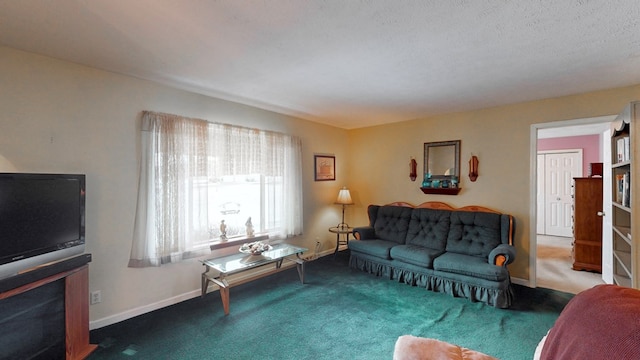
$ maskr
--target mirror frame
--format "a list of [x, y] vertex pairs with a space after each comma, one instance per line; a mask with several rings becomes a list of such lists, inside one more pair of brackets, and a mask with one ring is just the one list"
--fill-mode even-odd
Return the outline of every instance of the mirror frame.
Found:
[[429, 142], [424, 143], [424, 159], [423, 178], [427, 174], [429, 161], [429, 149], [433, 147], [448, 146], [454, 146], [454, 157], [452, 160], [455, 170], [455, 175], [431, 174], [431, 179], [450, 179], [454, 176], [457, 176], [459, 181], [461, 177], [460, 170], [460, 150], [461, 140], [451, 140], [453, 141]]

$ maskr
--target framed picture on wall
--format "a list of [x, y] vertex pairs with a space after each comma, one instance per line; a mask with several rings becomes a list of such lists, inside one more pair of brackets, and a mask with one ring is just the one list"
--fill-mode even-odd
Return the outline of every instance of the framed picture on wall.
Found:
[[335, 156], [329, 155], [314, 155], [314, 177], [315, 181], [335, 181]]

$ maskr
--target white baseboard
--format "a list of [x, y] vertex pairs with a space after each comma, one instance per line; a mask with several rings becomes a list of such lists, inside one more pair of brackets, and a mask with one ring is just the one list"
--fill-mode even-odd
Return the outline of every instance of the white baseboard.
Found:
[[89, 326], [90, 330], [92, 330], [111, 325], [137, 316], [172, 305], [176, 304], [183, 301], [194, 298], [201, 295], [201, 290], [194, 290], [192, 291], [157, 302], [149, 304], [106, 317], [90, 321]]
[[531, 287], [531, 283], [528, 279], [516, 278], [512, 277], [511, 279], [512, 283], [524, 286]]

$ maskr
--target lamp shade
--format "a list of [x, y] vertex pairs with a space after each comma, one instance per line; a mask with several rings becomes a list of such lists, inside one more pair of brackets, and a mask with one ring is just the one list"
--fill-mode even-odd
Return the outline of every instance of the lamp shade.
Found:
[[354, 204], [351, 198], [349, 190], [345, 187], [343, 187], [339, 192], [335, 204], [348, 205]]

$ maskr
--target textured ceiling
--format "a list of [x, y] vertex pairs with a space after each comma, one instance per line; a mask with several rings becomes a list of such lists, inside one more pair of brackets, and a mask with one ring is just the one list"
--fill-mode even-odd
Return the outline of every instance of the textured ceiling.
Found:
[[587, 0], [508, 1], [486, 0], [409, 1], [367, 0], [179, 0], [0, 0], [0, 44], [7, 46], [158, 82], [200, 93], [280, 112], [348, 129], [406, 120], [437, 114], [462, 111], [630, 85], [640, 84], [640, 0], [603, 1]]

